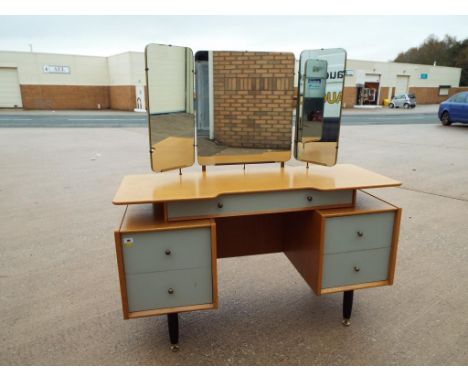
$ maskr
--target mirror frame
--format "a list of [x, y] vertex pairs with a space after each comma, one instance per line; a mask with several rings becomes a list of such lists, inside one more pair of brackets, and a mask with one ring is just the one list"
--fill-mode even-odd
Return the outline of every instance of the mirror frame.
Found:
[[[335, 165], [337, 161], [339, 146], [339, 139], [341, 127], [341, 122], [343, 101], [346, 73], [347, 53], [345, 49], [341, 48], [333, 48], [329, 49], [302, 50], [299, 59], [298, 71], [296, 115], [294, 138], [294, 145], [293, 150], [295, 159], [301, 161], [329, 167]], [[298, 148], [301, 143], [299, 135], [302, 119], [302, 115], [300, 115], [301, 107], [301, 103], [303, 103], [304, 96], [301, 92], [301, 83], [303, 75], [302, 70], [302, 60], [305, 59], [304, 66], [304, 71], [307, 59], [322, 59], [318, 53], [315, 57], [304, 57], [307, 52], [325, 53], [334, 51], [337, 52], [342, 52], [344, 56], [344, 60], [342, 72], [343, 72], [343, 80], [340, 92], [341, 96], [339, 109], [337, 138], [335, 144], [335, 151], [333, 164], [332, 162], [327, 163], [311, 160], [306, 160], [300, 157]], [[328, 98], [328, 78], [327, 79], [325, 93], [324, 111]], [[324, 113], [322, 123], [322, 137], [323, 135], [323, 127], [325, 123], [325, 115]], [[320, 140], [321, 141], [310, 142], [311, 144], [324, 142]], [[329, 74], [329, 69], [327, 64], [327, 71]]]
[[[146, 98], [148, 103], [147, 112], [147, 117], [149, 145], [150, 163], [152, 171], [157, 172], [162, 172], [194, 166], [196, 160], [195, 157], [196, 156], [195, 149], [196, 141], [194, 99], [194, 59], [193, 50], [189, 47], [152, 43], [147, 45], [146, 45], [144, 54], [145, 60], [146, 93]], [[163, 165], [161, 168], [155, 169], [156, 158], [154, 155], [154, 149], [152, 139], [152, 130], [158, 128], [155, 126], [152, 127], [151, 118], [151, 100], [154, 96], [150, 96], [150, 89], [149, 72], [151, 69], [148, 65], [148, 49], [152, 47], [157, 46], [167, 48], [181, 48], [191, 53], [191, 65], [185, 68], [186, 74], [186, 92], [185, 96], [186, 100], [186, 111], [188, 109], [192, 112], [186, 113], [192, 115], [192, 133], [191, 137], [192, 141], [191, 148], [191, 159], [182, 165], [179, 163], [176, 165]], [[178, 147], [179, 151], [184, 152], [187, 148], [186, 143], [185, 145]], [[190, 77], [188, 79], [187, 77], [188, 72]], [[186, 93], [192, 89], [191, 93]], [[188, 107], [191, 101], [191, 107]], [[163, 164], [165, 159], [162, 159]], [[172, 113], [167, 113], [168, 115]]]

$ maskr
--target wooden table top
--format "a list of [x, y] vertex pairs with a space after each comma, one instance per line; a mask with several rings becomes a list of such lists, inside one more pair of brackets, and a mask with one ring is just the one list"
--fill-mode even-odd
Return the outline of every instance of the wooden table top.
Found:
[[248, 166], [244, 169], [227, 169], [223, 171], [191, 172], [186, 172], [181, 175], [176, 172], [170, 172], [125, 176], [113, 200], [114, 204], [118, 205], [152, 203], [174, 201], [209, 199], [225, 194], [237, 194], [258, 192], [309, 189], [324, 191], [351, 189], [362, 189], [400, 186], [401, 182], [351, 164], [341, 164], [331, 167], [311, 165], [308, 169], [304, 166], [296, 167], [285, 166], [284, 168], [260, 168], [253, 166]]

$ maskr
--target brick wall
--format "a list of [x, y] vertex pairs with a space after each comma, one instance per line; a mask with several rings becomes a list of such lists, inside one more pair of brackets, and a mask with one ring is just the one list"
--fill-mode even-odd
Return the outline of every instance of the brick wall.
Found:
[[[343, 108], [352, 108], [356, 103], [356, 95], [357, 89], [354, 87], [344, 87], [343, 92]], [[378, 97], [378, 105], [383, 105], [383, 100], [388, 97], [388, 91], [389, 87], [379, 87], [378, 92], [379, 92]]]
[[121, 86], [110, 86], [110, 109], [117, 110], [132, 111], [136, 108], [136, 103], [135, 86], [131, 85], [125, 85]]
[[109, 86], [75, 86], [53, 85], [21, 85], [21, 94], [24, 109], [35, 109], [58, 110], [70, 109], [81, 110], [98, 110], [98, 103], [101, 109], [106, 109], [110, 108]]
[[232, 52], [213, 52], [214, 109], [214, 129], [215, 139], [222, 144], [233, 147], [257, 148], [264, 147], [275, 149], [289, 149], [291, 142], [293, 99], [295, 95], [294, 90], [294, 69], [295, 59], [293, 54], [285, 53]]
[[436, 104], [441, 102], [448, 98], [446, 96], [438, 96], [439, 88], [424, 87], [422, 88], [410, 87], [409, 92], [415, 95], [417, 104]]
[[454, 87], [449, 89], [449, 95], [445, 97], [448, 98], [457, 93], [462, 92], [468, 91], [468, 87]]
[[[389, 87], [379, 87], [379, 94], [378, 105], [383, 105], [384, 101], [384, 99], [388, 99], [389, 97]], [[391, 97], [391, 92], [390, 95]]]
[[[439, 87], [409, 87], [409, 93], [415, 94], [417, 104], [438, 104], [444, 101], [454, 94], [463, 91], [468, 91], [468, 87], [453, 87], [449, 89], [449, 95], [445, 96], [439, 96]], [[343, 94], [343, 108], [351, 108], [355, 105], [356, 93], [356, 88], [352, 87], [345, 87]], [[383, 100], [388, 97], [388, 91], [389, 87], [382, 87], [378, 89], [380, 94], [379, 99], [379, 104], [383, 106]], [[395, 89], [393, 86], [393, 91], [393, 93]]]
[[439, 87], [410, 87], [408, 92], [415, 94], [417, 104], [437, 104], [444, 101], [454, 94], [463, 91], [468, 91], [468, 87], [453, 87], [449, 89], [449, 95], [445, 96], [439, 96]]
[[345, 108], [350, 108], [354, 106], [356, 101], [356, 91], [357, 91], [355, 87], [344, 87], [343, 90], [342, 107]]
[[56, 85], [20, 85], [23, 105], [23, 109], [66, 110], [97, 110], [100, 103], [100, 109], [108, 109], [129, 111], [133, 111], [136, 105], [135, 92], [135, 86], [131, 85], [119, 86], [78, 86]]

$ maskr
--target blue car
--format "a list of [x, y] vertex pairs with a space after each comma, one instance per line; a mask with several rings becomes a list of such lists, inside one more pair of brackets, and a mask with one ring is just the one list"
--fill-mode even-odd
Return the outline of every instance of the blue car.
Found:
[[462, 123], [468, 123], [468, 92], [462, 92], [454, 95], [447, 100], [441, 103], [439, 107], [438, 116], [444, 126], [447, 126], [453, 123], [459, 122]]

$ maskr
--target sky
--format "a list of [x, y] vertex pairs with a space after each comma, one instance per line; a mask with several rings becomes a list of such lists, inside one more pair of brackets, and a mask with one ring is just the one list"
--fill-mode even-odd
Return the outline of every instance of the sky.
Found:
[[399, 53], [411, 47], [420, 45], [428, 35], [433, 34], [441, 38], [446, 34], [462, 39], [468, 38], [468, 16], [0, 16], [0, 50], [19, 51], [29, 51], [31, 45], [33, 51], [39, 52], [107, 56], [128, 51], [143, 52], [147, 43], [160, 43], [191, 47], [194, 51], [201, 50], [253, 50], [294, 52], [298, 57], [302, 50], [310, 49], [342, 47], [348, 51], [348, 58], [381, 61], [393, 60]]

